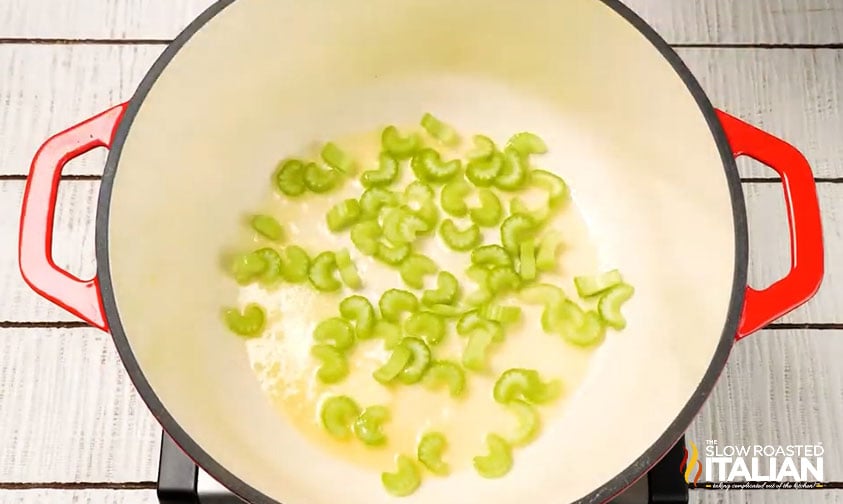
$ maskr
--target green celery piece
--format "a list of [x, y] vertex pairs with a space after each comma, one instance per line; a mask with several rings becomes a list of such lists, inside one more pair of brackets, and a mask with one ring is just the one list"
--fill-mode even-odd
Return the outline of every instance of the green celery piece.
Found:
[[330, 209], [326, 216], [326, 222], [329, 229], [333, 232], [338, 232], [346, 229], [359, 222], [362, 213], [359, 202], [354, 199], [347, 199], [337, 204]]
[[563, 236], [557, 231], [550, 231], [541, 239], [536, 256], [536, 266], [539, 271], [553, 271], [556, 267], [556, 258], [560, 248], [563, 244]]
[[328, 398], [323, 402], [320, 413], [321, 420], [324, 427], [331, 436], [338, 440], [346, 440], [350, 438], [352, 433], [352, 424], [360, 413], [360, 408], [354, 400], [346, 396], [333, 396]]
[[378, 252], [382, 230], [376, 220], [370, 220], [357, 223], [351, 227], [350, 236], [352, 242], [359, 251], [365, 255], [372, 256]]
[[440, 234], [445, 244], [454, 251], [469, 251], [479, 246], [482, 241], [482, 235], [478, 226], [474, 224], [464, 229], [460, 229], [451, 219], [445, 219], [440, 226]]
[[506, 371], [496, 381], [493, 394], [496, 402], [503, 404], [507, 404], [514, 400], [519, 399], [535, 404], [543, 404], [555, 400], [561, 394], [562, 384], [557, 380], [544, 382], [538, 372], [530, 369], [513, 368]]
[[480, 266], [485, 268], [492, 267], [513, 267], [513, 262], [512, 258], [506, 250], [500, 245], [495, 244], [491, 245], [484, 245], [473, 250], [471, 256], [471, 260], [474, 265]]
[[394, 323], [399, 322], [403, 313], [413, 313], [419, 310], [419, 302], [415, 295], [408, 291], [397, 289], [389, 289], [383, 293], [379, 301], [379, 308], [383, 319]]
[[331, 317], [319, 323], [314, 330], [313, 335], [314, 342], [323, 343], [329, 343], [339, 350], [344, 351], [350, 349], [355, 344], [355, 334], [354, 329], [349, 322], [342, 318], [336, 317]]
[[416, 289], [424, 289], [424, 278], [438, 271], [438, 266], [433, 260], [426, 256], [421, 254], [411, 254], [401, 265], [400, 270], [400, 274], [405, 283], [409, 286]]
[[339, 172], [331, 168], [324, 168], [315, 163], [308, 163], [305, 169], [304, 182], [307, 189], [317, 194], [326, 193], [332, 190], [340, 184], [341, 176]]
[[464, 367], [470, 370], [481, 372], [487, 368], [487, 352], [494, 339], [494, 335], [491, 331], [481, 330], [477, 330], [471, 332], [462, 356], [462, 363]]
[[388, 126], [383, 130], [381, 138], [381, 144], [384, 151], [397, 159], [410, 159], [420, 146], [421, 142], [417, 134], [410, 134], [403, 137], [395, 126]]
[[519, 274], [524, 281], [531, 281], [535, 279], [537, 275], [536, 260], [536, 249], [534, 240], [526, 240], [520, 244], [520, 269]]
[[541, 428], [541, 419], [539, 413], [534, 406], [524, 401], [516, 399], [507, 403], [507, 409], [513, 413], [518, 420], [518, 426], [515, 431], [508, 437], [507, 441], [513, 446], [523, 447], [535, 440], [539, 433]]
[[368, 299], [359, 295], [354, 295], [342, 300], [339, 306], [340, 315], [347, 320], [355, 322], [355, 332], [357, 339], [369, 339], [373, 337], [375, 324], [377, 320], [374, 308]]
[[421, 150], [415, 154], [411, 162], [411, 166], [416, 176], [421, 180], [431, 183], [442, 183], [447, 182], [455, 178], [462, 171], [462, 162], [458, 159], [447, 161], [443, 160], [438, 152], [432, 149], [427, 148]]
[[388, 493], [396, 497], [405, 497], [414, 493], [419, 487], [421, 483], [421, 477], [418, 469], [412, 459], [404, 455], [399, 455], [396, 458], [397, 471], [393, 472], [386, 472], [382, 473], [381, 478], [382, 484]]
[[284, 251], [285, 259], [282, 273], [285, 281], [292, 283], [302, 283], [308, 281], [311, 265], [311, 261], [306, 251], [302, 248], [295, 245], [287, 247]]
[[487, 159], [493, 156], [497, 151], [497, 147], [492, 139], [483, 135], [475, 135], [473, 138], [473, 142], [474, 146], [472, 150], [468, 152], [466, 156], [470, 161]]
[[474, 457], [473, 462], [475, 469], [482, 477], [490, 479], [500, 478], [506, 475], [511, 469], [513, 465], [512, 448], [503, 438], [496, 434], [489, 434], [486, 439], [488, 448], [488, 454]]
[[289, 197], [298, 197], [305, 193], [306, 189], [305, 180], [304, 182], [306, 167], [303, 161], [293, 159], [280, 161], [273, 176], [275, 187], [279, 192]]
[[497, 321], [487, 319], [480, 315], [480, 309], [464, 314], [458, 321], [456, 327], [457, 333], [462, 336], [469, 336], [476, 332], [482, 332], [490, 334], [492, 342], [502, 342], [505, 337], [502, 325]]
[[459, 144], [460, 140], [459, 136], [454, 128], [427, 112], [422, 118], [421, 125], [431, 137], [437, 140], [446, 146], [453, 147]]
[[427, 342], [428, 345], [433, 346], [439, 344], [445, 337], [447, 328], [443, 318], [429, 312], [418, 312], [410, 315], [404, 323], [404, 331], [406, 335], [420, 338]]
[[263, 237], [272, 241], [278, 242], [283, 240], [284, 236], [284, 231], [283, 227], [274, 217], [267, 215], [254, 215], [251, 219], [250, 224], [253, 230]]
[[399, 344], [393, 349], [390, 357], [385, 364], [376, 370], [373, 374], [375, 380], [383, 384], [388, 384], [397, 378], [410, 363], [413, 357], [412, 351], [408, 348]]
[[522, 313], [521, 307], [515, 306], [504, 306], [490, 303], [484, 305], [479, 309], [478, 314], [482, 318], [505, 325], [508, 324], [513, 324], [519, 321]]
[[364, 409], [354, 423], [353, 430], [356, 437], [365, 444], [369, 446], [381, 446], [387, 443], [387, 438], [382, 429], [383, 424], [389, 421], [391, 417], [389, 410], [385, 407], [381, 406], [371, 406]]
[[260, 275], [260, 283], [264, 286], [272, 286], [282, 279], [283, 271], [283, 260], [280, 254], [273, 248], [266, 247], [253, 252], [263, 259], [266, 264], [266, 267]]
[[492, 183], [498, 188], [505, 191], [516, 191], [525, 187], [530, 176], [530, 172], [527, 158], [511, 147], [507, 147], [504, 151], [504, 160], [502, 168]]
[[522, 132], [512, 136], [508, 142], [508, 146], [523, 155], [538, 154], [542, 154], [546, 153], [548, 149], [546, 144], [538, 135], [528, 132]]
[[451, 305], [455, 304], [459, 297], [460, 293], [460, 287], [458, 281], [454, 275], [446, 271], [442, 271], [438, 273], [437, 282], [437, 289], [423, 291], [421, 303], [427, 306], [440, 305]]
[[408, 207], [398, 207], [387, 210], [383, 222], [383, 234], [385, 238], [395, 245], [404, 245], [415, 241], [417, 234], [423, 233], [429, 226], [421, 217], [417, 215]]
[[400, 197], [397, 193], [381, 187], [372, 187], [365, 190], [362, 194], [359, 200], [360, 207], [363, 217], [371, 219], [377, 218], [382, 208], [398, 206], [400, 201]]
[[430, 349], [421, 339], [413, 337], [404, 337], [401, 343], [402, 346], [410, 350], [412, 356], [409, 363], [405, 366], [398, 378], [403, 384], [414, 384], [420, 382], [429, 366], [432, 359], [432, 355]]
[[412, 249], [409, 244], [397, 245], [392, 245], [381, 242], [378, 246], [377, 250], [374, 255], [377, 259], [389, 265], [396, 266], [400, 265], [412, 253]]
[[225, 310], [224, 315], [224, 320], [226, 325], [231, 332], [240, 336], [250, 338], [258, 337], [263, 332], [266, 322], [266, 317], [264, 308], [256, 303], [250, 303], [244, 307], [242, 311], [232, 308]]
[[342, 283], [337, 279], [335, 275], [338, 269], [335, 253], [328, 251], [320, 254], [314, 259], [311, 265], [309, 276], [310, 283], [318, 290], [324, 292], [333, 292], [342, 288]]
[[527, 239], [529, 239], [531, 234], [535, 231], [537, 224], [533, 218], [524, 214], [512, 214], [501, 225], [501, 242], [505, 250], [512, 256], [518, 255], [520, 244]]
[[349, 370], [347, 359], [344, 353], [332, 345], [319, 344], [312, 347], [310, 352], [313, 357], [321, 362], [321, 364], [317, 372], [317, 377], [323, 384], [334, 384], [340, 382], [348, 376]]
[[451, 397], [461, 397], [465, 391], [465, 374], [461, 366], [455, 362], [443, 360], [433, 362], [427, 371], [424, 378], [424, 384], [429, 388], [434, 390], [440, 387], [443, 383], [447, 385]]
[[340, 277], [347, 286], [353, 289], [357, 289], [362, 288], [363, 284], [356, 267], [354, 263], [351, 259], [349, 251], [346, 249], [342, 249], [335, 253], [337, 267], [339, 271]]
[[465, 200], [472, 190], [471, 186], [465, 179], [461, 178], [450, 182], [443, 186], [440, 197], [440, 203], [443, 210], [447, 213], [455, 217], [463, 217], [467, 215], [469, 210]]
[[480, 227], [494, 227], [500, 224], [503, 217], [503, 208], [499, 198], [495, 194], [492, 190], [483, 188], [479, 191], [478, 195], [480, 203], [479, 207], [470, 209], [470, 216], [472, 221]]
[[379, 157], [379, 166], [377, 170], [371, 170], [364, 172], [361, 176], [361, 184], [367, 188], [383, 186], [388, 186], [396, 182], [400, 176], [400, 164], [397, 158], [383, 151]]
[[632, 297], [634, 293], [634, 288], [630, 285], [623, 283], [613, 287], [608, 291], [603, 294], [598, 304], [598, 312], [603, 321], [609, 326], [620, 331], [626, 327], [627, 322], [621, 311], [622, 305]]
[[550, 218], [551, 212], [551, 207], [547, 205], [534, 209], [530, 209], [520, 197], [514, 197], [510, 203], [510, 214], [521, 214], [530, 216], [537, 224], [544, 223]]
[[446, 438], [443, 434], [435, 432], [425, 433], [419, 442], [417, 450], [418, 460], [433, 474], [439, 476], [448, 476], [450, 473], [450, 468], [448, 464], [443, 461], [443, 452], [447, 449], [448, 445]]
[[567, 342], [577, 346], [586, 347], [592, 347], [602, 342], [605, 336], [606, 326], [598, 313], [593, 311], [585, 311], [571, 300], [568, 299], [557, 305], [547, 305], [542, 316], [542, 324], [545, 332], [558, 334]]
[[486, 286], [489, 291], [494, 295], [500, 295], [520, 288], [521, 284], [521, 278], [512, 267], [496, 267], [490, 270]]
[[563, 302], [566, 298], [564, 291], [560, 287], [550, 284], [542, 283], [529, 286], [522, 289], [519, 293], [519, 298], [526, 303], [536, 305], [556, 305]]
[[392, 350], [399, 346], [403, 335], [401, 327], [396, 323], [390, 322], [383, 320], [377, 320], [373, 330], [373, 338], [383, 340], [384, 346], [387, 350]]
[[269, 266], [264, 256], [256, 252], [252, 252], [236, 256], [231, 265], [231, 273], [236, 282], [241, 285], [246, 285], [260, 278], [268, 270]]
[[569, 190], [567, 185], [563, 179], [557, 175], [544, 170], [533, 170], [530, 175], [530, 185], [543, 189], [548, 193], [548, 203], [551, 208], [555, 208], [565, 202], [569, 196]]
[[323, 147], [321, 154], [322, 160], [330, 167], [346, 175], [353, 175], [356, 170], [355, 162], [349, 155], [333, 142], [328, 142]]
[[624, 282], [619, 270], [616, 269], [595, 275], [583, 276], [578, 276], [573, 279], [579, 296], [583, 298], [587, 298], [601, 294]]
[[491, 187], [507, 168], [506, 159], [500, 152], [493, 152], [491, 156], [487, 158], [479, 158], [469, 161], [466, 168], [466, 178], [477, 187]]

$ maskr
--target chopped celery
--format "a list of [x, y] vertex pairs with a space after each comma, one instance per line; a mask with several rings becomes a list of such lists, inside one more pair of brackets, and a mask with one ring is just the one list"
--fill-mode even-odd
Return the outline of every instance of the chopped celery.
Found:
[[487, 319], [480, 315], [480, 310], [475, 310], [464, 315], [458, 320], [456, 328], [458, 334], [462, 336], [469, 336], [475, 332], [484, 332], [490, 334], [493, 342], [502, 342], [504, 338], [503, 328], [499, 322]]
[[484, 371], [487, 366], [487, 353], [489, 346], [493, 343], [494, 336], [492, 332], [484, 330], [476, 330], [471, 332], [462, 356], [462, 363], [465, 368], [475, 371]]
[[325, 292], [331, 292], [339, 290], [343, 285], [336, 277], [337, 267], [336, 256], [334, 252], [327, 251], [320, 254], [313, 260], [308, 277], [311, 283], [317, 290]]
[[382, 149], [392, 156], [398, 159], [408, 159], [416, 152], [420, 144], [420, 140], [416, 134], [410, 134], [403, 137], [395, 126], [388, 126], [383, 131], [381, 137]]
[[492, 185], [501, 174], [506, 167], [506, 161], [504, 156], [498, 152], [494, 152], [487, 158], [480, 158], [469, 161], [466, 168], [466, 178], [478, 187], [488, 187]]
[[358, 250], [362, 253], [370, 256], [374, 255], [378, 252], [382, 231], [376, 220], [369, 220], [353, 225], [350, 232], [350, 237], [352, 242]]
[[260, 275], [260, 283], [265, 286], [273, 285], [282, 278], [283, 272], [283, 260], [280, 254], [275, 249], [266, 247], [255, 251], [255, 254], [263, 259], [266, 263], [266, 267]]
[[281, 241], [284, 236], [284, 230], [282, 226], [274, 217], [266, 215], [254, 215], [251, 219], [250, 223], [253, 230], [255, 230], [259, 235], [272, 241]]
[[373, 187], [364, 191], [359, 200], [360, 208], [364, 217], [371, 218], [375, 218], [379, 215], [380, 211], [383, 207], [398, 206], [400, 198], [398, 194], [390, 190], [378, 187]]
[[396, 182], [400, 175], [400, 165], [398, 160], [390, 154], [384, 152], [380, 154], [379, 161], [379, 166], [377, 170], [370, 170], [363, 173], [360, 180], [362, 185], [367, 188], [381, 186], [388, 186]]
[[430, 185], [422, 181], [416, 180], [408, 185], [405, 189], [404, 194], [404, 201], [407, 207], [425, 222], [427, 226], [424, 232], [433, 231], [439, 218], [439, 212], [435, 200], [435, 192]]
[[322, 405], [320, 416], [323, 425], [330, 435], [339, 440], [345, 440], [351, 437], [351, 426], [360, 412], [360, 408], [354, 400], [346, 396], [333, 396], [326, 399]]
[[558, 231], [550, 231], [541, 239], [536, 256], [536, 265], [538, 270], [543, 271], [550, 271], [556, 268], [556, 257], [560, 248], [563, 244], [563, 237]]
[[542, 316], [542, 324], [545, 331], [560, 335], [566, 341], [574, 345], [585, 347], [595, 346], [605, 338], [606, 326], [598, 313], [593, 311], [586, 312], [571, 300], [567, 300], [557, 305], [547, 306]]
[[364, 409], [354, 423], [353, 430], [356, 437], [365, 444], [369, 446], [380, 446], [386, 443], [387, 438], [382, 429], [382, 425], [390, 420], [391, 415], [388, 409], [382, 406], [371, 406]]
[[359, 221], [361, 214], [361, 209], [358, 201], [354, 199], [347, 199], [337, 204], [330, 209], [326, 216], [326, 221], [329, 229], [333, 232], [338, 232], [346, 229]]
[[543, 223], [549, 219], [551, 207], [547, 205], [534, 209], [530, 209], [520, 197], [514, 197], [510, 203], [510, 214], [522, 214], [530, 216], [536, 223]]
[[385, 238], [395, 245], [402, 245], [411, 243], [416, 240], [416, 235], [425, 231], [428, 227], [427, 223], [420, 217], [416, 215], [407, 207], [397, 207], [387, 211], [383, 220], [383, 234]]
[[311, 266], [311, 261], [306, 251], [302, 248], [293, 244], [284, 250], [285, 258], [283, 269], [284, 280], [291, 283], [302, 283], [308, 280]]
[[465, 389], [465, 374], [460, 365], [451, 361], [434, 361], [429, 368], [425, 375], [424, 382], [427, 387], [431, 389], [436, 389], [443, 383], [447, 385], [449, 392], [452, 397], [458, 397], [462, 395]]
[[477, 313], [482, 318], [505, 325], [515, 323], [519, 321], [521, 316], [522, 311], [520, 307], [516, 306], [505, 306], [489, 303], [489, 304], [482, 305]]
[[488, 454], [474, 457], [473, 464], [476, 470], [482, 477], [491, 479], [500, 478], [507, 474], [511, 469], [513, 465], [512, 450], [510, 445], [503, 438], [496, 434], [488, 434], [486, 440], [488, 448]]
[[335, 144], [333, 142], [329, 142], [323, 146], [321, 153], [321, 158], [327, 165], [347, 175], [353, 175], [356, 170], [354, 160], [345, 152]]
[[426, 256], [421, 254], [411, 254], [401, 265], [400, 270], [400, 274], [405, 283], [409, 286], [416, 289], [424, 289], [424, 278], [438, 271], [438, 266], [433, 260]]
[[524, 132], [513, 135], [508, 142], [508, 146], [512, 148], [519, 153], [523, 155], [536, 154], [542, 154], [546, 153], [548, 149], [546, 143], [539, 137], [532, 133]]
[[527, 215], [521, 214], [513, 214], [506, 219], [501, 226], [501, 242], [504, 248], [510, 255], [515, 256], [519, 253], [520, 243], [529, 238], [529, 236], [535, 229], [537, 224], [533, 218]]
[[417, 312], [409, 316], [404, 324], [404, 331], [407, 335], [421, 338], [431, 346], [439, 344], [445, 337], [447, 328], [443, 318], [429, 312]]
[[400, 265], [411, 253], [412, 249], [409, 244], [397, 245], [391, 245], [384, 243], [379, 243], [377, 250], [373, 256], [379, 260], [387, 264], [394, 266]]
[[304, 182], [306, 168], [304, 163], [299, 160], [292, 159], [280, 162], [275, 172], [274, 177], [275, 187], [283, 194], [290, 197], [296, 197], [302, 195], [306, 190], [305, 180]]
[[461, 316], [464, 312], [459, 307], [451, 305], [445, 304], [435, 304], [427, 307], [426, 308], [427, 311], [434, 314], [444, 318], [456, 318]]
[[512, 267], [495, 267], [490, 271], [487, 282], [487, 287], [492, 294], [499, 295], [514, 290], [518, 290], [521, 285], [521, 278]]
[[325, 193], [330, 191], [336, 187], [340, 182], [341, 175], [335, 170], [331, 168], [325, 169], [315, 163], [308, 163], [305, 170], [304, 181], [306, 188], [315, 193]]
[[411, 164], [414, 174], [421, 180], [429, 182], [440, 183], [449, 181], [459, 174], [462, 168], [462, 163], [458, 158], [450, 161], [444, 161], [438, 152], [432, 149], [423, 149], [414, 155]]
[[473, 140], [474, 148], [467, 153], [466, 157], [470, 160], [487, 159], [494, 155], [497, 150], [495, 143], [491, 138], [483, 135], [474, 135]]
[[384, 292], [379, 301], [379, 306], [382, 318], [390, 322], [399, 322], [403, 313], [413, 313], [419, 310], [419, 302], [415, 295], [408, 291], [396, 289], [391, 289]]
[[493, 181], [495, 187], [505, 191], [515, 191], [521, 189], [525, 186], [529, 176], [529, 168], [527, 159], [511, 147], [507, 147], [504, 152], [504, 160], [503, 165], [500, 171]]
[[411, 495], [417, 490], [421, 483], [421, 477], [418, 469], [412, 459], [404, 455], [400, 455], [396, 457], [397, 472], [386, 472], [382, 473], [381, 478], [382, 484], [388, 493], [396, 497], [405, 497]]
[[414, 337], [404, 337], [400, 345], [410, 350], [412, 356], [409, 363], [405, 366], [398, 379], [403, 383], [408, 384], [413, 384], [417, 383], [422, 379], [430, 364], [432, 356], [430, 349], [422, 340]]
[[606, 325], [598, 313], [594, 311], [589, 311], [584, 314], [582, 323], [579, 327], [567, 326], [562, 335], [565, 340], [572, 344], [584, 347], [590, 347], [602, 342], [605, 336], [606, 329]]
[[440, 476], [446, 476], [450, 474], [450, 468], [448, 464], [442, 460], [443, 453], [447, 448], [448, 444], [444, 435], [440, 433], [426, 433], [419, 442], [417, 452], [418, 460], [433, 474]]
[[423, 115], [420, 125], [426, 130], [429, 135], [443, 144], [452, 147], [458, 145], [460, 140], [459, 136], [455, 129], [429, 113]]
[[466, 251], [471, 250], [479, 245], [482, 241], [482, 235], [478, 226], [474, 224], [464, 229], [459, 229], [455, 223], [451, 219], [447, 219], [440, 225], [440, 233], [443, 240], [448, 247], [456, 251]]
[[235, 309], [227, 309], [224, 313], [224, 321], [229, 330], [237, 335], [250, 338], [259, 336], [264, 329], [266, 321], [266, 316], [263, 307], [255, 303], [250, 303], [244, 307], [243, 311]]
[[442, 209], [449, 214], [456, 217], [462, 217], [468, 214], [468, 207], [465, 201], [466, 197], [471, 193], [471, 185], [462, 178], [460, 178], [446, 184], [442, 189], [440, 197], [440, 201]]
[[479, 247], [474, 250], [471, 255], [471, 260], [474, 265], [485, 267], [512, 267], [513, 263], [512, 258], [502, 246], [494, 244]]
[[573, 279], [579, 296], [583, 298], [587, 298], [601, 294], [614, 287], [622, 283], [623, 279], [619, 270], [617, 269], [594, 275], [586, 276], [578, 276]]
[[339, 311], [342, 317], [348, 320], [355, 322], [355, 333], [357, 339], [367, 339], [372, 338], [376, 321], [376, 316], [374, 308], [368, 299], [359, 295], [354, 295], [342, 300], [339, 306]]
[[535, 279], [537, 275], [536, 260], [535, 253], [536, 255], [535, 242], [532, 240], [526, 240], [520, 244], [520, 267], [519, 274], [524, 281], [531, 281]]
[[511, 401], [507, 405], [507, 409], [511, 411], [516, 417], [518, 421], [518, 426], [514, 432], [506, 440], [514, 446], [525, 446], [534, 440], [538, 435], [541, 428], [541, 421], [539, 413], [534, 406], [521, 400], [516, 399]]
[[564, 292], [559, 286], [544, 283], [524, 287], [519, 293], [519, 298], [526, 303], [537, 305], [555, 305], [563, 302], [567, 298]]
[[347, 286], [353, 289], [357, 289], [361, 288], [363, 284], [356, 267], [350, 256], [348, 249], [342, 249], [335, 254], [337, 267], [339, 271], [340, 277]]
[[493, 394], [495, 401], [505, 405], [516, 399], [521, 399], [534, 404], [541, 404], [549, 402], [557, 398], [561, 392], [561, 382], [555, 380], [544, 382], [538, 372], [534, 370], [516, 368], [505, 371], [496, 382]]
[[312, 347], [310, 352], [312, 356], [321, 362], [321, 364], [317, 372], [317, 377], [323, 384], [333, 384], [341, 381], [348, 376], [349, 370], [347, 359], [344, 353], [332, 345], [319, 344]]
[[384, 343], [384, 348], [391, 350], [399, 346], [403, 336], [401, 327], [396, 323], [389, 322], [384, 320], [377, 320], [374, 326], [372, 338], [381, 339]]
[[483, 188], [479, 191], [478, 196], [480, 203], [480, 207], [470, 209], [470, 216], [472, 221], [479, 226], [484, 227], [493, 227], [499, 225], [503, 216], [503, 209], [500, 200], [492, 190]]
[[314, 342], [323, 343], [330, 343], [339, 350], [343, 351], [351, 348], [355, 342], [355, 337], [354, 330], [350, 323], [342, 318], [334, 317], [325, 320], [319, 323], [314, 330], [313, 335]]
[[408, 365], [411, 361], [413, 357], [413, 352], [408, 348], [399, 344], [395, 347], [386, 363], [376, 370], [373, 374], [375, 380], [383, 384], [388, 384], [397, 378]]
[[249, 253], [238, 255], [231, 264], [231, 273], [235, 280], [238, 284], [245, 285], [258, 279], [269, 267], [265, 258], [256, 252]]
[[626, 328], [626, 320], [621, 311], [622, 305], [632, 297], [634, 293], [634, 288], [627, 284], [622, 283], [613, 287], [608, 291], [603, 294], [598, 304], [598, 310], [601, 318], [607, 325], [619, 330]]
[[567, 200], [569, 193], [568, 186], [562, 178], [554, 174], [544, 170], [533, 170], [530, 175], [530, 185], [546, 190], [548, 194], [548, 203], [550, 207], [556, 207]]
[[427, 306], [440, 305], [453, 305], [458, 299], [460, 292], [460, 287], [458, 281], [454, 275], [446, 271], [442, 271], [438, 274], [437, 281], [437, 288], [433, 290], [427, 290], [423, 292], [421, 303]]

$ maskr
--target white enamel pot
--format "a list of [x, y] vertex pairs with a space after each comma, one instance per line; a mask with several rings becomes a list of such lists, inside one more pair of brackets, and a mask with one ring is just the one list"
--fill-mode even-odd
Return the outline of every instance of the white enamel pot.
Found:
[[[542, 164], [565, 177], [598, 245], [601, 261], [621, 269], [637, 288], [627, 308], [628, 331], [605, 342], [565, 413], [546, 426], [540, 441], [519, 453], [513, 472], [500, 480], [484, 480], [470, 471], [427, 482], [406, 503], [603, 502], [641, 477], [680, 437], [710, 393], [734, 343], [805, 302], [818, 290], [824, 268], [819, 208], [811, 170], [803, 156], [788, 144], [713, 108], [686, 67], [662, 39], [617, 0], [364, 0], [228, 0], [218, 2], [187, 28], [161, 56], [130, 101], [54, 136], [35, 155], [27, 186], [21, 227], [20, 264], [24, 278], [37, 292], [112, 335], [135, 386], [155, 416], [183, 450], [214, 478], [250, 503], [371, 504], [394, 501], [381, 488], [377, 473], [340, 461], [301, 437], [268, 403], [257, 386], [241, 343], [221, 327], [218, 310], [232, 297], [230, 282], [220, 273], [217, 253], [230, 241], [237, 219], [267, 190], [267, 171], [281, 155], [309, 142], [379, 125], [414, 123], [425, 110], [444, 117], [461, 131], [484, 132], [499, 138], [521, 130], [537, 131], [553, 148]], [[68, 160], [101, 145], [110, 148], [96, 219], [97, 278], [84, 281], [60, 270], [51, 259], [52, 220], [60, 171]], [[744, 198], [733, 158], [748, 154], [782, 175], [793, 259], [788, 275], [764, 290], [747, 289], [748, 240]]]

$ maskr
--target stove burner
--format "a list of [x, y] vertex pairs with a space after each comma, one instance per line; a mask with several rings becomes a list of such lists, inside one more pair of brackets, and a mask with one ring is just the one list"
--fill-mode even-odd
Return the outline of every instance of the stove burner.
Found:
[[[237, 498], [195, 465], [166, 434], [163, 435], [158, 478], [158, 496], [160, 504], [244, 504]], [[661, 461], [651, 469], [646, 478], [642, 478], [625, 492], [614, 499], [610, 504], [687, 504], [689, 500], [688, 486], [679, 469], [683, 458], [685, 442], [684, 435]]]

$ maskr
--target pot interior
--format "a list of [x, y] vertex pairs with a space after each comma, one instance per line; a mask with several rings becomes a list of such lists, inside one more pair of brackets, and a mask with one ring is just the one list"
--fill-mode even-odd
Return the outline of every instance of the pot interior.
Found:
[[619, 268], [637, 292], [625, 309], [629, 328], [608, 338], [591, 359], [584, 378], [561, 413], [548, 424], [537, 442], [518, 452], [513, 472], [499, 480], [483, 480], [469, 469], [444, 479], [429, 478], [407, 502], [566, 502], [586, 496], [626, 469], [664, 433], [696, 391], [721, 342], [735, 278], [735, 234], [732, 200], [720, 153], [702, 111], [677, 73], [655, 47], [618, 13], [600, 1], [369, 0], [365, 3], [336, 0], [238, 0], [210, 20], [178, 51], [148, 91], [125, 138], [114, 178], [107, 224], [111, 282], [129, 352], [160, 405], [205, 453], [241, 481], [273, 499], [291, 504], [369, 504], [392, 501], [382, 490], [377, 472], [336, 458], [301, 436], [264, 396], [250, 367], [243, 341], [224, 330], [219, 310], [237, 298], [237, 287], [221, 272], [220, 255], [235, 239], [243, 218], [270, 194], [270, 175], [280, 158], [314, 143], [394, 124], [415, 124], [425, 111], [443, 118], [462, 132], [486, 133], [502, 144], [515, 131], [534, 131], [552, 148], [541, 164], [566, 179], [598, 250], [600, 269]]

